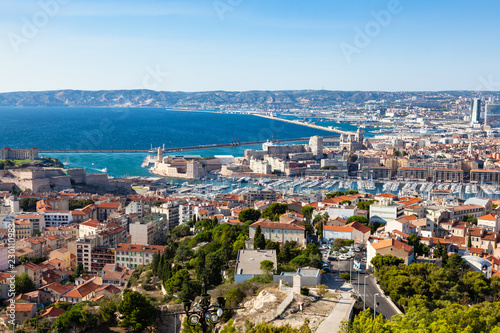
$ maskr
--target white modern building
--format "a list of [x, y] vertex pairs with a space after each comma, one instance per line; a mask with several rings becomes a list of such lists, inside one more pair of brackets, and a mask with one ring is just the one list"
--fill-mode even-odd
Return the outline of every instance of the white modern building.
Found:
[[399, 219], [404, 217], [404, 204], [397, 204], [393, 202], [392, 198], [382, 198], [379, 203], [375, 203], [370, 206], [370, 218], [369, 216], [370, 223], [379, 222], [384, 224], [391, 220]]

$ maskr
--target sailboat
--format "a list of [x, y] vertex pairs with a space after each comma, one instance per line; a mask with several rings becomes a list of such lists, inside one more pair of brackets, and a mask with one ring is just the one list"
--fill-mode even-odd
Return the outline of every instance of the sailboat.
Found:
[[64, 160], [63, 165], [66, 166], [70, 164], [68, 156], [66, 155]]

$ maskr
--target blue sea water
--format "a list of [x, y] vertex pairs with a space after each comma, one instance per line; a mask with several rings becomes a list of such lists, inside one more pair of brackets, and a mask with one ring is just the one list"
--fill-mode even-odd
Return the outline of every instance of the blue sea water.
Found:
[[[227, 114], [207, 112], [175, 111], [162, 109], [144, 108], [24, 108], [0, 108], [0, 147], [23, 148], [37, 147], [42, 150], [61, 150], [136, 149], [149, 149], [151, 145], [155, 147], [163, 145], [168, 148], [209, 144], [228, 143], [236, 139], [241, 142], [254, 141], [261, 141], [274, 138], [286, 139], [319, 135], [335, 135], [330, 132], [249, 115]], [[147, 176], [150, 172], [140, 166], [147, 153], [108, 153], [106, 154], [47, 154], [62, 160], [69, 159], [70, 167], [86, 167], [89, 172], [99, 172], [106, 167], [110, 175], [117, 177], [128, 175]], [[211, 149], [196, 151], [186, 151], [185, 154], [198, 154], [202, 156], [225, 155], [242, 156], [245, 149], [260, 149], [260, 145], [249, 147], [235, 147]], [[339, 124], [340, 128], [348, 124]]]
[[84, 150], [103, 149], [149, 149], [150, 145], [156, 146], [177, 147], [209, 144], [228, 143], [238, 138], [240, 142], [265, 140], [278, 137], [282, 139], [333, 134], [329, 132], [249, 115], [211, 113], [213, 112], [191, 112], [144, 108], [0, 108], [0, 147], [37, 147], [41, 149], [55, 149], [59, 150], [76, 149]]

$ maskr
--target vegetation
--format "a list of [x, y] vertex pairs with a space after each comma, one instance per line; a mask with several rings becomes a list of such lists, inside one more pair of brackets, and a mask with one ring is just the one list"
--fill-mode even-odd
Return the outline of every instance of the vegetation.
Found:
[[348, 190], [344, 193], [347, 195], [352, 195], [360, 193], [356, 190]]
[[337, 166], [324, 166], [319, 169], [323, 170], [337, 170]]
[[329, 199], [344, 195], [345, 193], [342, 191], [334, 191], [336, 192], [329, 193], [326, 195], [326, 199]]
[[350, 273], [346, 272], [342, 272], [344, 273], [340, 273], [339, 276], [341, 278], [345, 280], [346, 282], [351, 280], [351, 276]]
[[367, 200], [365, 201], [361, 201], [357, 204], [357, 208], [359, 209], [366, 210], [369, 215], [370, 210], [370, 206], [374, 203], [378, 201], [376, 200]]
[[94, 201], [90, 199], [87, 199], [83, 200], [70, 200], [69, 203], [69, 210], [74, 210], [81, 209], [89, 205], [94, 204]]
[[354, 216], [349, 217], [347, 220], [348, 223], [351, 223], [356, 221], [366, 226], [370, 225], [369, 224], [369, 219], [365, 217], [361, 216], [354, 215]]
[[265, 249], [266, 245], [266, 241], [264, 235], [262, 234], [261, 227], [257, 225], [254, 237], [254, 249]]
[[156, 317], [157, 312], [148, 299], [137, 291], [129, 291], [124, 293], [123, 299], [117, 307], [118, 311], [125, 317], [119, 324], [122, 326], [130, 328], [135, 332], [142, 332], [145, 328], [153, 323]]
[[250, 221], [254, 222], [258, 220], [261, 216], [261, 212], [259, 210], [251, 208], [250, 208], [242, 210], [239, 214], [238, 217], [238, 219], [242, 222]]
[[266, 323], [252, 324], [248, 319], [245, 323], [244, 329], [237, 327], [231, 319], [222, 329], [219, 333], [271, 333], [312, 333], [308, 326], [309, 322], [306, 318], [303, 325], [297, 329], [293, 328], [289, 325], [280, 326], [276, 326], [271, 323]]
[[270, 206], [266, 207], [262, 213], [261, 217], [269, 219], [273, 221], [278, 221], [280, 216], [283, 214], [285, 214], [288, 208], [287, 204], [277, 203], [272, 203]]
[[34, 282], [25, 271], [24, 273], [23, 273], [19, 276], [15, 275], [16, 290], [16, 294], [18, 294], [28, 292], [36, 289], [36, 286]]
[[32, 198], [24, 198], [20, 200], [19, 205], [21, 209], [25, 212], [36, 212], [36, 205], [39, 200]]
[[98, 317], [95, 313], [91, 312], [90, 307], [85, 303], [78, 303], [71, 306], [71, 308], [63, 314], [58, 317], [54, 323], [53, 328], [57, 333], [66, 333], [71, 331], [70, 328], [75, 326], [79, 327], [83, 332], [91, 328], [96, 326], [98, 322]]
[[301, 208], [301, 212], [305, 219], [310, 220], [314, 211], [314, 207], [312, 206], [305, 206]]

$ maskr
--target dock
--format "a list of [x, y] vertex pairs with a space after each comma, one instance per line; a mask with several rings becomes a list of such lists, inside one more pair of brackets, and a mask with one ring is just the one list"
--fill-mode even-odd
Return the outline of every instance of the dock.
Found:
[[[220, 144], [214, 144], [193, 146], [172, 148], [167, 148], [163, 149], [163, 153], [179, 152], [184, 151], [197, 150], [219, 148], [246, 146], [262, 144], [268, 141], [252, 141], [250, 142], [235, 142]], [[149, 149], [139, 149], [127, 150], [113, 149], [109, 150], [103, 149], [98, 149], [94, 150], [41, 150], [38, 152], [42, 154], [51, 153], [156, 153], [157, 149], [156, 148], [154, 152]], [[302, 141], [308, 141], [311, 137], [300, 137], [302, 138], [282, 139], [274, 141], [272, 142], [276, 143], [282, 143]], [[324, 138], [335, 138], [338, 136], [324, 136]]]
[[289, 120], [281, 118], [264, 115], [257, 114], [253, 114], [253, 115], [264, 118], [272, 120], [275, 120], [297, 125], [304, 126], [320, 130], [337, 133], [340, 134], [353, 134], [356, 132], [345, 131], [332, 128], [330, 128], [318, 125], [302, 122], [298, 120]]

